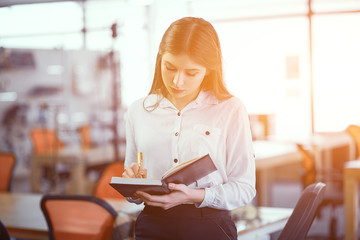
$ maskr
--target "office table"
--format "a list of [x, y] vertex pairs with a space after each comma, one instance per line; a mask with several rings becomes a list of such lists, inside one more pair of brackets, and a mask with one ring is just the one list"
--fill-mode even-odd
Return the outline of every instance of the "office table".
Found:
[[339, 132], [319, 132], [314, 134], [311, 138], [310, 143], [312, 146], [315, 159], [316, 168], [321, 169], [335, 167], [337, 163], [340, 168], [344, 162], [356, 159], [356, 149], [355, 144], [352, 138], [348, 133], [344, 131]]
[[18, 238], [33, 239], [41, 240], [44, 239], [48, 239], [48, 233], [46, 221], [41, 211], [40, 204], [40, 200], [42, 195], [38, 194], [24, 194], [0, 193], [0, 218], [3, 222], [9, 233], [10, 237]]
[[[0, 193], [0, 218], [8, 230], [11, 237], [37, 240], [48, 239], [48, 231], [47, 224], [40, 207], [41, 194], [21, 193]], [[292, 209], [284, 208], [276, 208], [260, 207], [258, 208], [259, 216], [258, 221], [247, 224], [236, 223], [239, 230], [238, 234], [241, 238], [246, 237], [245, 239], [251, 239], [251, 237], [261, 235], [267, 234], [281, 230], [292, 212]], [[144, 205], [138, 205], [124, 201], [112, 200], [106, 200], [118, 213], [131, 214], [141, 211]]]
[[345, 212], [346, 229], [345, 236], [345, 240], [352, 240], [357, 239], [359, 222], [358, 223], [359, 211], [358, 207], [359, 201], [359, 193], [360, 171], [360, 159], [358, 160], [350, 161], [345, 163], [344, 172], [344, 190]]
[[[87, 194], [86, 185], [86, 167], [92, 165], [108, 163], [114, 161], [114, 150], [113, 145], [103, 145], [91, 148], [85, 149], [78, 145], [68, 146], [55, 152], [50, 152], [38, 154], [39, 153], [32, 153], [30, 160], [30, 183], [32, 192], [40, 192], [40, 182], [42, 167], [47, 166], [54, 166], [55, 164], [60, 163], [70, 166], [70, 178], [73, 189], [71, 193], [76, 194]], [[125, 153], [123, 148], [119, 147], [120, 158], [124, 158]]]
[[257, 188], [258, 206], [271, 206], [272, 192], [272, 172], [276, 167], [283, 166], [293, 163], [298, 163], [302, 161], [301, 155], [298, 151], [296, 144], [290, 142], [274, 141], [253, 141], [255, 156], [255, 160], [257, 175]]

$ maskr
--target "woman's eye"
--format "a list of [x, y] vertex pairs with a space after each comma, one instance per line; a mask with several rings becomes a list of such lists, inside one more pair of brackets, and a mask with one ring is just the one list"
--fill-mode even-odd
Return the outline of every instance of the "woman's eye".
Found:
[[166, 66], [166, 69], [170, 71], [175, 71], [176, 69], [172, 67], [168, 66]]
[[189, 72], [185, 74], [187, 74], [187, 75], [192, 77], [195, 76], [196, 76], [197, 72], [194, 73], [190, 72]]

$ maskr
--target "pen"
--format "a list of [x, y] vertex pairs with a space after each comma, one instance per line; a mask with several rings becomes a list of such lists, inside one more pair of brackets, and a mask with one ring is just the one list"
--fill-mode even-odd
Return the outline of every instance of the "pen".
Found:
[[140, 170], [141, 167], [142, 169], [142, 163], [143, 159], [142, 152], [138, 152], [137, 162]]

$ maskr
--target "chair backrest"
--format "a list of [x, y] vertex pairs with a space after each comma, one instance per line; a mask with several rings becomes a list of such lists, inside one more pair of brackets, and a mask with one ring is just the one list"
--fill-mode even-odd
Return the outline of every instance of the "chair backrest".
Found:
[[95, 186], [93, 193], [93, 195], [99, 198], [108, 198], [125, 199], [121, 194], [108, 184], [111, 182], [111, 178], [114, 176], [121, 176], [124, 171], [124, 162], [118, 161], [115, 162], [113, 162], [106, 166], [104, 170], [101, 174]]
[[15, 155], [11, 153], [0, 152], [0, 192], [6, 192], [10, 191], [11, 187], [11, 183], [14, 167], [15, 167], [16, 159]]
[[44, 195], [41, 200], [41, 209], [46, 219], [49, 230], [49, 239], [52, 240], [56, 239], [79, 240], [84, 240], [88, 239], [97, 240], [106, 240], [111, 239], [114, 223], [118, 213], [108, 203], [103, 200], [93, 196], [83, 195]]
[[0, 219], [0, 240], [10, 240], [10, 237], [6, 228], [1, 221]]
[[322, 202], [325, 190], [326, 184], [319, 182], [318, 183], [314, 183], [306, 187], [302, 193], [291, 215], [282, 231], [279, 236], [278, 240], [286, 240], [290, 239], [295, 240], [302, 240], [306, 239], [307, 234], [311, 226], [316, 215], [317, 210], [319, 206]]
[[58, 137], [55, 130], [43, 128], [36, 128], [31, 130], [30, 134], [34, 150], [37, 153], [54, 152], [64, 147], [64, 144]]
[[308, 150], [305, 149], [302, 144], [297, 144], [298, 150], [298, 151], [301, 155], [302, 159], [302, 162], [301, 160], [303, 170], [302, 177], [302, 183], [304, 188], [309, 185], [316, 182], [316, 170], [315, 159]]

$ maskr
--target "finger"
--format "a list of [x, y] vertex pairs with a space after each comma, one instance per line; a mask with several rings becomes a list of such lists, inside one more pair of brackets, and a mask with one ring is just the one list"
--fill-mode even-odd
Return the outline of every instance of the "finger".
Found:
[[147, 178], [147, 169], [143, 168], [140, 168], [139, 170], [139, 174], [140, 174], [142, 178]]
[[173, 191], [184, 191], [187, 190], [183, 188], [187, 187], [183, 184], [181, 184], [169, 183], [168, 186], [169, 189]]
[[123, 173], [122, 172], [122, 177], [125, 178], [130, 178], [125, 169]]
[[151, 201], [151, 195], [145, 192], [141, 191], [136, 191], [135, 194], [137, 196], [143, 200], [144, 201]]
[[146, 205], [157, 207], [160, 207], [164, 209], [168, 209], [174, 206], [178, 205], [178, 203], [174, 203], [170, 201], [167, 195], [152, 195], [145, 192], [139, 191], [137, 191], [136, 194]]
[[135, 175], [133, 171], [131, 170], [133, 169], [128, 168], [126, 169], [125, 170], [123, 174], [123, 177], [128, 178], [135, 178]]
[[136, 194], [138, 196], [144, 201], [147, 202], [154, 204], [157, 203], [155, 204], [160, 204], [164, 203], [164, 199], [163, 201], [164, 196], [158, 195], [160, 196], [154, 195], [152, 195], [145, 192], [139, 191], [137, 191]]
[[142, 178], [142, 174], [141, 176], [140, 171], [141, 170], [138, 165], [139, 164], [134, 163], [130, 165], [131, 168], [136, 178]]
[[135, 165], [138, 165], [136, 164], [131, 164], [130, 166], [126, 168], [123, 174], [124, 177], [131, 178], [135, 178], [137, 173], [137, 170]]

